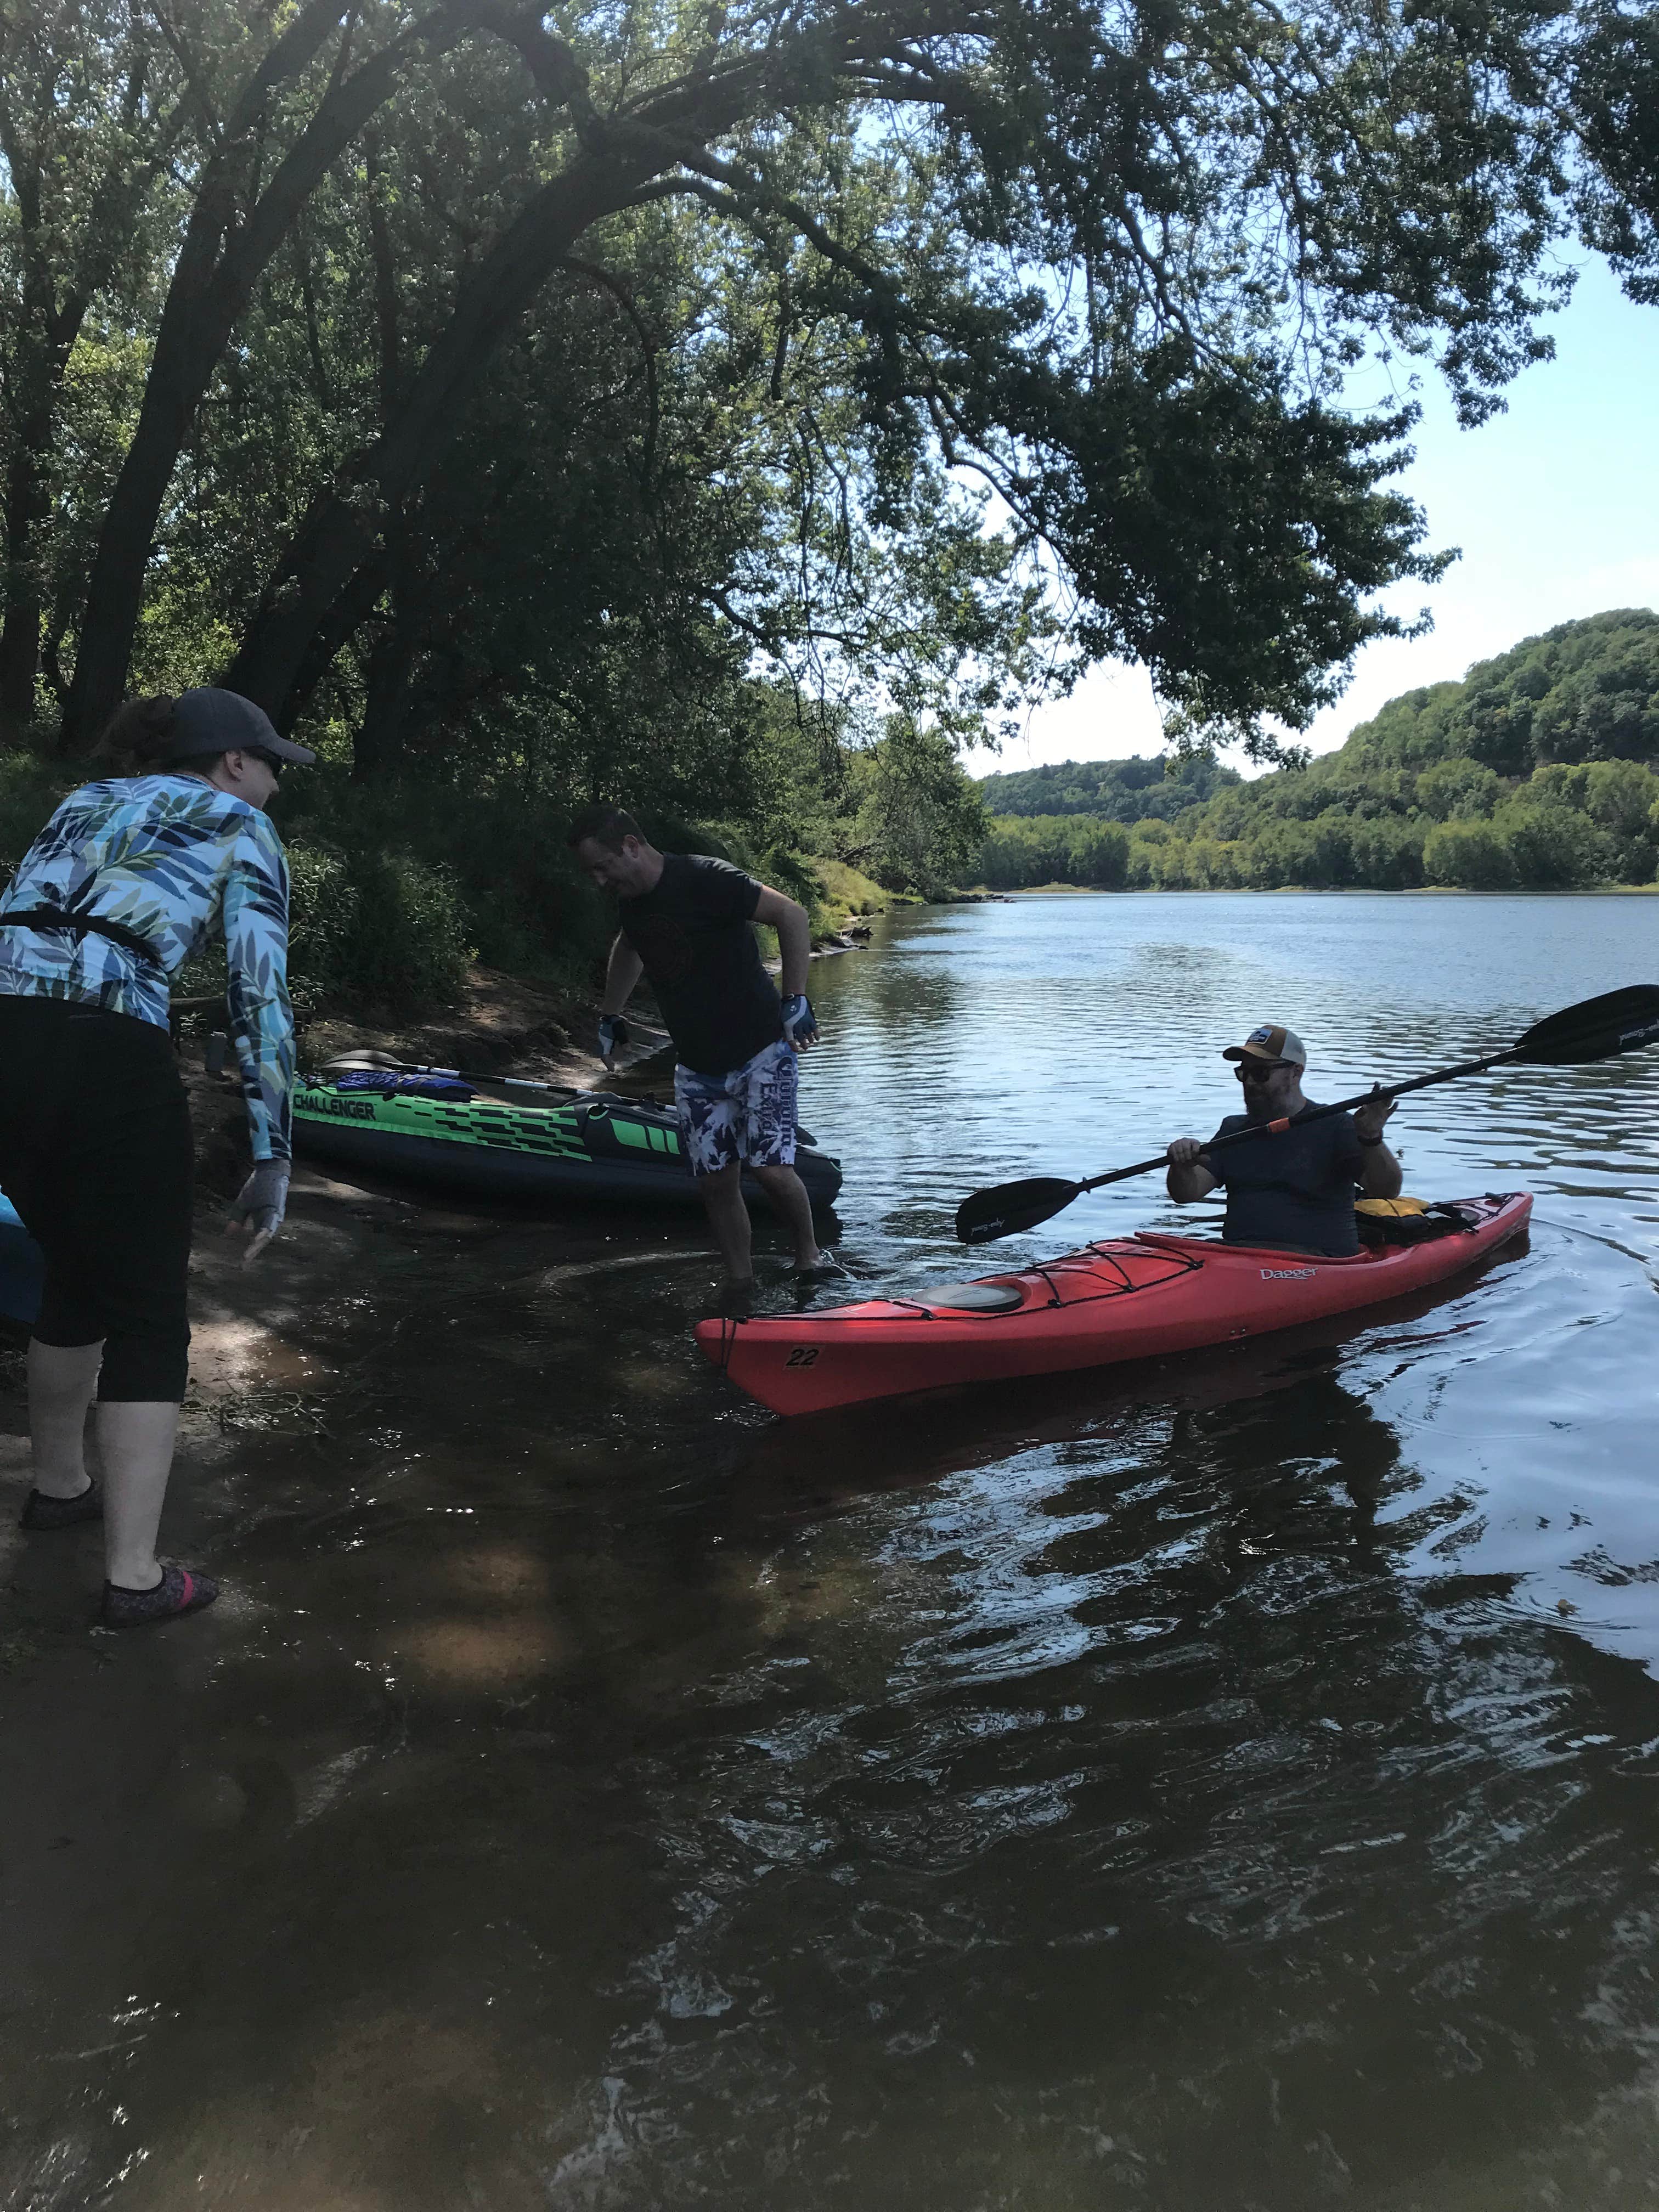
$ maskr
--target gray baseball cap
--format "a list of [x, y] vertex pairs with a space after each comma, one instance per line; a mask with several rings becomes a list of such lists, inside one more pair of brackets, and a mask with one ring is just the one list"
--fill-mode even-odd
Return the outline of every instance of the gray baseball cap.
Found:
[[264, 709], [240, 694], [216, 687], [200, 687], [184, 691], [175, 701], [173, 757], [182, 758], [242, 749], [264, 752], [283, 763], [302, 766], [315, 763], [315, 752], [281, 737]]

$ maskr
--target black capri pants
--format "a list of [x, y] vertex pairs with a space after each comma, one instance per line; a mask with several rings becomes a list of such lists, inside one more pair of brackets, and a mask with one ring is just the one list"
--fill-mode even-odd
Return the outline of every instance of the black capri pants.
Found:
[[104, 1344], [97, 1395], [102, 1401], [173, 1402], [185, 1396], [189, 1339], [186, 1295], [192, 1208], [193, 1146], [186, 1100], [167, 1031], [149, 1022], [64, 999], [0, 994], [0, 1187], [46, 1255], [45, 1289], [33, 1338], [53, 1347]]

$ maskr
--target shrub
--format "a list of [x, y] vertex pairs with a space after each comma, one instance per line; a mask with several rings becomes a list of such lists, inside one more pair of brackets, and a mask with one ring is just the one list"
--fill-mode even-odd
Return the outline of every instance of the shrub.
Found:
[[0, 879], [10, 876], [62, 798], [95, 771], [86, 766], [49, 761], [27, 751], [0, 752]]
[[1513, 888], [1516, 880], [1516, 871], [1506, 841], [1490, 823], [1478, 821], [1453, 821], [1438, 825], [1429, 835], [1423, 848], [1423, 869], [1427, 882], [1447, 887], [1474, 890]]
[[1494, 817], [1493, 829], [1505, 838], [1520, 883], [1527, 888], [1565, 889], [1580, 887], [1603, 880], [1612, 869], [1612, 842], [1583, 814], [1562, 805], [1511, 804]]
[[[461, 907], [460, 934], [489, 963], [524, 973], [568, 975], [574, 965], [585, 970], [602, 956], [611, 927], [602, 902], [564, 844], [568, 810], [509, 789], [380, 783], [354, 786], [342, 770], [319, 763], [284, 792], [278, 821], [292, 848], [305, 847], [338, 858], [353, 882], [429, 927], [439, 926], [439, 908]], [[377, 866], [397, 854], [438, 872], [447, 889], [410, 879], [396, 884], [376, 874]]]
[[404, 851], [355, 855], [349, 876], [349, 916], [337, 954], [343, 967], [339, 995], [345, 1003], [398, 1014], [453, 1003], [460, 994], [476, 952], [468, 911], [452, 872]]
[[303, 1021], [349, 998], [353, 927], [356, 919], [356, 897], [339, 855], [301, 846], [290, 849], [289, 988], [297, 1017]]

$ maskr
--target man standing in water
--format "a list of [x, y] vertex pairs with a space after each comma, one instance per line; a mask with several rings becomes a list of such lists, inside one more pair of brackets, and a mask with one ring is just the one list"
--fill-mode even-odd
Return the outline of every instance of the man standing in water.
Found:
[[[1169, 1144], [1167, 1189], [1178, 1203], [1197, 1200], [1224, 1183], [1227, 1198], [1224, 1241], [1332, 1256], [1350, 1256], [1360, 1249], [1353, 1216], [1356, 1187], [1368, 1198], [1391, 1199], [1400, 1194], [1402, 1179], [1400, 1164], [1382, 1138], [1383, 1127], [1397, 1103], [1382, 1091], [1357, 1112], [1306, 1121], [1315, 1109], [1300, 1088], [1308, 1058], [1301, 1039], [1282, 1026], [1265, 1024], [1254, 1029], [1243, 1044], [1224, 1051], [1243, 1085], [1244, 1113], [1223, 1118], [1217, 1137], [1262, 1123], [1261, 1137], [1209, 1156], [1200, 1140], [1185, 1136]], [[1273, 1134], [1264, 1125], [1286, 1124]]]
[[[600, 802], [581, 811], [568, 841], [594, 883], [618, 896], [620, 929], [611, 947], [601, 1008], [600, 1046], [608, 1067], [626, 1033], [622, 1012], [642, 972], [652, 985], [676, 1048], [675, 1091], [683, 1142], [725, 1264], [726, 1304], [739, 1308], [753, 1295], [750, 1231], [740, 1182], [745, 1167], [753, 1174], [793, 1236], [797, 1273], [808, 1277], [840, 1272], [817, 1245], [808, 1193], [795, 1170], [797, 1054], [817, 1042], [817, 1030], [805, 988], [811, 946], [808, 915], [798, 903], [717, 858], [661, 853], [644, 837], [633, 817], [620, 808]], [[767, 976], [750, 923], [757, 921], [776, 930], [781, 957], [781, 999]]]

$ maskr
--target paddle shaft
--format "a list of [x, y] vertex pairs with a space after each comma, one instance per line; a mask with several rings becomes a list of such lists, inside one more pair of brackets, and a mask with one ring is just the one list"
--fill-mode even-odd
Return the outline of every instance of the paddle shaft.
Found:
[[[1523, 1048], [1514, 1048], [1430, 1073], [1332, 1103], [1316, 1107], [1295, 1118], [1295, 1126], [1303, 1127], [1311, 1121], [1357, 1109], [1381, 1097], [1391, 1098], [1486, 1070], [1524, 1055]], [[1205, 1146], [1201, 1158], [1260, 1135], [1283, 1133], [1293, 1125], [1291, 1117], [1281, 1117], [1219, 1136]], [[1167, 1151], [1147, 1160], [1081, 1181], [1075, 1188], [1079, 1194], [1119, 1181], [1131, 1178], [1168, 1164]]]

